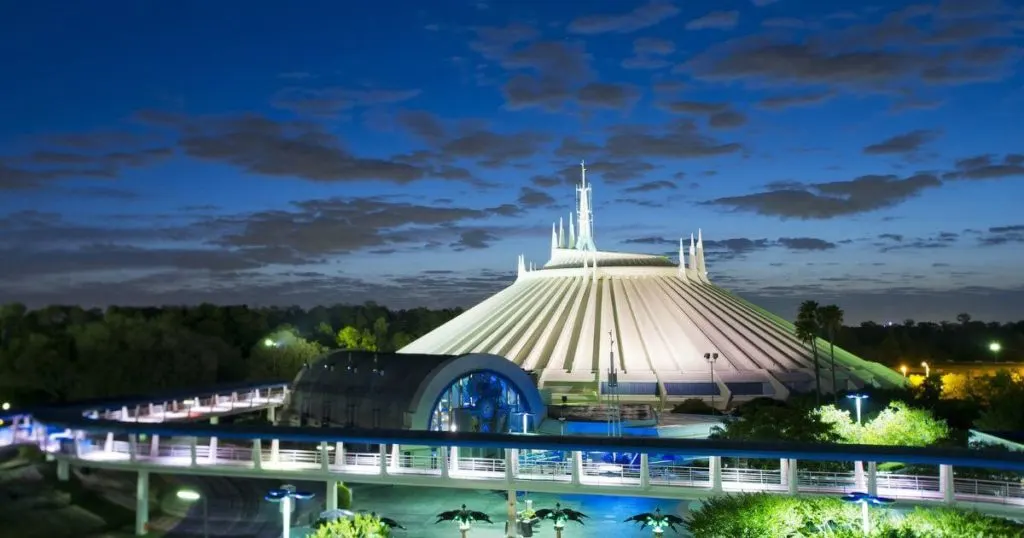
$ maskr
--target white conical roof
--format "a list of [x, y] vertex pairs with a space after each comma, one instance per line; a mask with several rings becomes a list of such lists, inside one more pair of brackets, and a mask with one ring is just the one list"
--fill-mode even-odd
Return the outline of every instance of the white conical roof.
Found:
[[[677, 398], [707, 395], [712, 387], [706, 352], [719, 354], [714, 364], [715, 383], [721, 392], [739, 399], [766, 396], [785, 398], [791, 389], [813, 390], [813, 358], [809, 347], [795, 338], [792, 324], [712, 284], [705, 273], [702, 248], [685, 268], [662, 256], [557, 248], [543, 267], [521, 274], [514, 284], [398, 351], [404, 353], [456, 355], [480, 351], [502, 356], [539, 375], [541, 387], [606, 381], [612, 356], [617, 366], [620, 396], [641, 398], [662, 394]], [[901, 385], [903, 376], [881, 365], [864, 361], [836, 347], [836, 379], [840, 388], [868, 383], [885, 386]], [[822, 388], [829, 391], [831, 380], [828, 345], [819, 341]]]

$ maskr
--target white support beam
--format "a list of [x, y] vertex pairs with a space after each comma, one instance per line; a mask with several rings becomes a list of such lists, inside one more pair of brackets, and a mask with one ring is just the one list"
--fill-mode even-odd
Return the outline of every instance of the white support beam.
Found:
[[575, 485], [581, 484], [582, 470], [582, 455], [580, 451], [571, 451], [571, 483]]
[[640, 458], [640, 487], [645, 490], [650, 488], [650, 478], [649, 455], [646, 453], [641, 453]]
[[150, 457], [158, 457], [160, 454], [159, 447], [160, 449], [160, 436], [156, 434], [151, 436], [150, 451]]
[[945, 504], [951, 506], [955, 505], [955, 496], [954, 473], [952, 465], [942, 464], [940, 467], [940, 490], [943, 494], [943, 500]]
[[271, 450], [270, 461], [273, 463], [279, 463], [280, 457], [280, 443], [279, 439], [271, 439]]
[[877, 479], [877, 462], [872, 461], [868, 462], [867, 473], [867, 485], [866, 490], [869, 495], [877, 496], [878, 492]]
[[786, 467], [787, 479], [787, 490], [790, 495], [796, 495], [799, 489], [798, 461], [795, 459], [788, 459]]
[[722, 491], [722, 464], [720, 456], [711, 456], [709, 459], [709, 475], [711, 491], [716, 493]]
[[330, 453], [328, 449], [328, 443], [325, 441], [321, 441], [319, 448], [321, 470], [326, 473], [330, 473]]
[[149, 512], [149, 472], [144, 470], [138, 471], [136, 498], [135, 536], [145, 536], [148, 534]]
[[262, 469], [262, 441], [259, 439], [254, 439], [252, 443], [252, 459], [254, 466], [254, 468], [258, 470]]
[[190, 442], [189, 446], [190, 452], [190, 466], [197, 466], [197, 445], [198, 439], [195, 437], [190, 437]]
[[388, 476], [388, 458], [387, 445], [383, 444], [379, 444], [379, 472], [381, 476]]
[[338, 509], [338, 480], [326, 480], [326, 489], [325, 510], [330, 511]]

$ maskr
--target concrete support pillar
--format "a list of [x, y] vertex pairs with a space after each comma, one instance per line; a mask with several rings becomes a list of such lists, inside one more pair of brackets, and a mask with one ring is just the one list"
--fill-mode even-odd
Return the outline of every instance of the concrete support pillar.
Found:
[[129, 434], [128, 438], [129, 448], [129, 460], [133, 462], [136, 461], [138, 450], [137, 434]]
[[387, 476], [388, 472], [388, 467], [387, 463], [388, 459], [387, 445], [383, 444], [379, 444], [379, 474], [382, 476]]
[[[208, 458], [210, 462], [217, 462], [218, 453], [218, 440], [216, 436], [211, 436], [209, 440], [209, 451]], [[215, 416], [211, 416], [209, 420], [211, 425], [219, 425], [219, 417]]]
[[147, 404], [147, 416], [153, 416], [155, 413], [154, 404], [150, 402], [150, 403]]
[[435, 449], [439, 462], [441, 474], [443, 479], [449, 478], [449, 460], [448, 455], [450, 451], [447, 447], [436, 447]]
[[144, 536], [148, 534], [149, 512], [149, 472], [144, 470], [138, 472], [136, 502], [135, 536]]
[[160, 439], [159, 435], [155, 434], [151, 436], [150, 449], [149, 453], [150, 457], [154, 458], [159, 457]]
[[329, 511], [338, 509], [338, 480], [327, 480], [326, 483], [325, 510]]
[[63, 482], [67, 482], [70, 477], [70, 465], [68, 461], [64, 459], [57, 460], [57, 477], [59, 481]]
[[640, 458], [640, 485], [641, 489], [649, 489], [650, 485], [650, 478], [649, 455], [646, 453], [641, 453]]
[[279, 439], [271, 439], [271, 452], [270, 461], [274, 463], [278, 463], [280, 456], [280, 444]]
[[[232, 392], [230, 396], [230, 400], [233, 404], [237, 402], [238, 400], [238, 393], [236, 392]], [[231, 406], [234, 407], [234, 406], [235, 405]]]
[[945, 504], [950, 506], [955, 505], [954, 471], [952, 465], [942, 464], [940, 467], [940, 475], [939, 479], [940, 483], [940, 491], [943, 495], [943, 500]]
[[872, 461], [868, 462], [866, 483], [867, 494], [876, 496], [878, 495], [877, 476], [877, 462]]
[[395, 470], [399, 469], [401, 465], [400, 456], [401, 458], [401, 448], [399, 444], [391, 445], [390, 469]]
[[141, 415], [141, 405], [136, 405], [134, 411], [134, 421], [138, 422], [138, 420]]
[[458, 455], [458, 447], [453, 446], [448, 449], [449, 453], [449, 458], [448, 467], [449, 473], [453, 472], [458, 472], [459, 468]]
[[197, 437], [191, 437], [189, 446], [190, 450], [190, 466], [197, 466]]
[[341, 442], [336, 442], [335, 447], [334, 464], [339, 466], [343, 466], [345, 462], [344, 451], [344, 444]]
[[722, 464], [720, 456], [711, 456], [709, 459], [709, 475], [711, 491], [714, 492], [722, 492]]
[[506, 463], [511, 466], [511, 472], [513, 479], [519, 476], [519, 449], [510, 449], [509, 459]]
[[252, 445], [252, 459], [254, 466], [254, 468], [258, 470], [262, 468], [262, 441], [259, 439], [254, 439]]
[[104, 447], [104, 451], [110, 453], [108, 452], [113, 452], [114, 448], [114, 435], [112, 432], [108, 432], [106, 435]]
[[267, 414], [268, 422], [273, 423], [271, 424], [276, 424], [276, 407], [272, 406], [270, 406], [267, 410]]
[[864, 469], [864, 461], [854, 461], [854, 467], [855, 489], [859, 491], [866, 491], [866, 483]]
[[128, 421], [130, 417], [127, 406], [122, 406], [120, 413], [119, 420], [124, 421]]
[[[327, 474], [330, 470], [330, 453], [328, 450], [328, 443], [322, 441], [319, 447], [321, 470]], [[335, 492], [336, 495], [336, 489]]]
[[[507, 484], [511, 485], [515, 477], [515, 471], [513, 461], [513, 449], [505, 449], [504, 452], [505, 478]], [[510, 487], [512, 489], [514, 494], [514, 488]]]
[[786, 478], [787, 490], [790, 495], [796, 495], [799, 489], [798, 464], [796, 459], [788, 459], [786, 467], [787, 479]]
[[517, 502], [516, 489], [510, 486], [507, 491], [507, 525], [506, 538], [518, 538], [519, 535], [516, 523], [517, 523]]
[[582, 455], [580, 451], [572, 451], [570, 463], [571, 469], [571, 484], [577, 485], [581, 484], [582, 470]]

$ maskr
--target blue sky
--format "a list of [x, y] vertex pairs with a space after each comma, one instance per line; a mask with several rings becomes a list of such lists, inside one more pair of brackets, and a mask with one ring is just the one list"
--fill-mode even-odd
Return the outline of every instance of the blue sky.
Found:
[[1017, 209], [1024, 198], [1024, 82], [1019, 70], [1024, 31], [1024, 5], [1018, 2], [949, 0], [940, 3], [767, 1], [685, 2], [478, 2], [449, 0], [434, 2], [104, 2], [102, 6], [48, 1], [16, 4], [0, 21], [0, 43], [9, 80], [0, 135], [0, 301], [102, 305], [201, 302], [304, 305], [371, 300], [398, 307], [471, 305], [510, 282], [518, 253], [541, 265], [546, 259], [551, 221], [570, 212], [579, 160], [586, 159], [595, 187], [597, 244], [601, 249], [669, 253], [677, 239], [703, 228], [713, 280], [787, 316], [804, 298], [841, 304], [850, 319], [949, 319], [966, 310], [978, 318], [1019, 319], [1024, 298], [1024, 220]]

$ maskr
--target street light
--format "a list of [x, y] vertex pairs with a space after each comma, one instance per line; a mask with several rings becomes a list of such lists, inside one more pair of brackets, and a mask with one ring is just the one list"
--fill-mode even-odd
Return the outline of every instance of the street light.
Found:
[[846, 398], [855, 400], [856, 413], [858, 426], [862, 425], [861, 424], [862, 408], [862, 400], [867, 399], [869, 395], [861, 394], [849, 394]]
[[12, 405], [8, 402], [3, 402], [0, 406], [0, 410], [5, 411], [6, 411], [10, 410], [11, 406]]
[[862, 492], [854, 492], [840, 498], [845, 502], [858, 503], [862, 506], [862, 530], [865, 536], [870, 535], [869, 505], [878, 506], [886, 506], [895, 502], [895, 500], [881, 497]]
[[908, 374], [908, 367], [905, 365], [900, 365], [900, 370], [904, 378], [906, 379]]
[[277, 489], [271, 490], [265, 495], [265, 499], [271, 502], [280, 503], [281, 507], [282, 521], [282, 538], [290, 538], [291, 516], [293, 508], [294, 500], [304, 500], [314, 498], [314, 493], [303, 491], [297, 491], [295, 486], [286, 484]]
[[705, 360], [709, 363], [710, 367], [711, 385], [711, 406], [714, 411], [715, 405], [715, 395], [718, 391], [714, 379], [714, 365], [719, 357], [719, 353], [716, 352], [712, 353], [705, 353], [704, 356]]
[[275, 347], [276, 345], [275, 341], [273, 339], [269, 338], [265, 338], [263, 342], [265, 347]]
[[991, 352], [996, 355], [1000, 352], [1002, 348], [1000, 343], [995, 341], [994, 341], [990, 343], [988, 347]]
[[930, 367], [928, 363], [926, 362], [922, 362], [921, 365], [925, 370], [925, 377], [926, 379], [930, 377]]
[[203, 534], [204, 538], [209, 538], [209, 530], [208, 525], [209, 519], [208, 502], [207, 498], [196, 491], [192, 490], [179, 490], [176, 494], [177, 498], [190, 503], [202, 500], [203, 512]]

